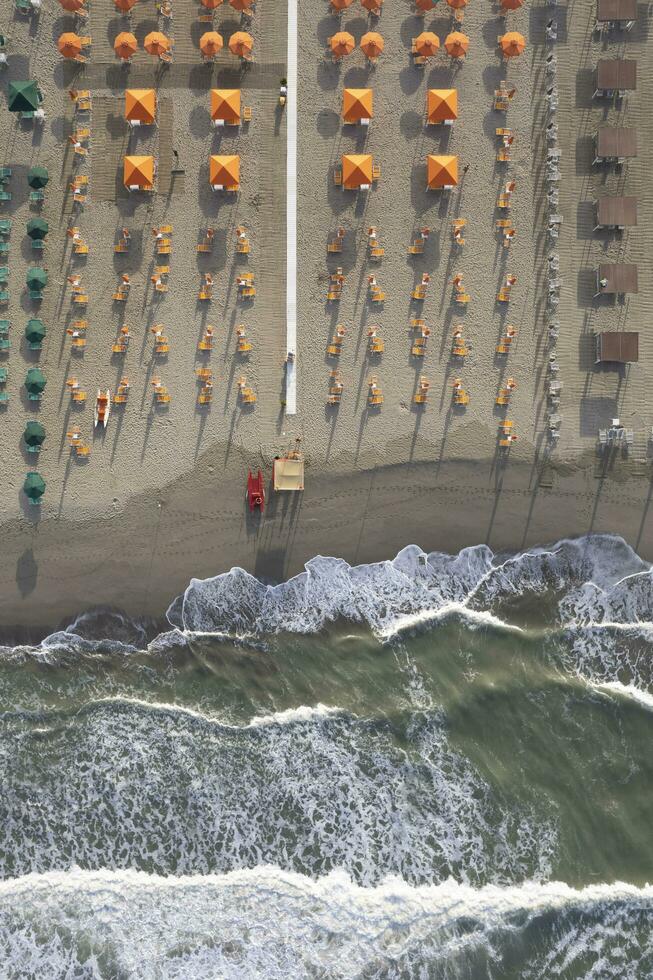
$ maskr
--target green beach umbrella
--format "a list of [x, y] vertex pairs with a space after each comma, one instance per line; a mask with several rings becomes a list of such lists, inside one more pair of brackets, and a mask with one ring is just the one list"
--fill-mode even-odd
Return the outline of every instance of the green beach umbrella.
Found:
[[10, 112], [17, 112], [34, 111], [38, 109], [40, 102], [39, 90], [36, 81], [33, 80], [29, 81], [20, 81], [10, 82], [8, 86], [8, 107]]
[[25, 493], [32, 502], [37, 502], [42, 496], [45, 490], [46, 486], [45, 482], [38, 472], [30, 472], [27, 475], [23, 485], [23, 489]]
[[40, 267], [33, 267], [28, 270], [26, 277], [26, 284], [29, 289], [42, 289], [47, 283], [48, 279], [46, 271]]
[[27, 235], [32, 239], [39, 239], [41, 240], [45, 238], [49, 230], [48, 222], [44, 219], [39, 217], [36, 217], [29, 220], [26, 227]]
[[46, 329], [41, 319], [33, 318], [28, 321], [25, 330], [25, 336], [29, 343], [37, 343], [43, 340], [46, 334]]
[[29, 186], [35, 189], [39, 189], [45, 187], [49, 180], [49, 174], [46, 168], [41, 166], [35, 166], [28, 171], [27, 180]]
[[32, 447], [41, 446], [45, 439], [46, 434], [43, 425], [37, 421], [28, 421], [25, 428], [23, 435], [24, 440], [27, 445]]
[[25, 386], [28, 392], [32, 394], [37, 394], [42, 392], [46, 386], [46, 379], [42, 372], [39, 368], [30, 368], [27, 372], [25, 382]]

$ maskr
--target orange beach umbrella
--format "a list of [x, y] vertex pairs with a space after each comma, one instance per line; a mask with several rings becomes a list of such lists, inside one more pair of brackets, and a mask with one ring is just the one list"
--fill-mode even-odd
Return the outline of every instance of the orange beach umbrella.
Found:
[[335, 11], [341, 11], [347, 8], [352, 4], [353, 0], [330, 0], [330, 4]]
[[515, 10], [521, 7], [523, 3], [523, 0], [501, 0], [501, 5], [502, 9], [507, 10]]
[[351, 53], [355, 46], [355, 41], [353, 37], [349, 32], [341, 31], [333, 35], [330, 39], [330, 46], [334, 58], [338, 59]]
[[167, 52], [170, 48], [170, 40], [163, 34], [157, 31], [153, 31], [146, 36], [143, 45], [145, 50], [152, 55], [158, 56]]
[[114, 0], [114, 5], [120, 12], [125, 13], [129, 12], [134, 5], [139, 1], [137, 0]]
[[122, 60], [128, 60], [136, 53], [138, 46], [136, 37], [131, 32], [121, 32], [116, 37], [114, 41], [114, 49], [116, 56]]
[[345, 189], [357, 189], [364, 185], [370, 185], [372, 182], [373, 168], [373, 160], [371, 155], [367, 154], [350, 154], [342, 156], [342, 184]]
[[85, 9], [85, 4], [84, 0], [59, 0], [61, 7], [65, 10], [72, 13]]
[[241, 93], [240, 89], [231, 90], [227, 89], [211, 89], [211, 116], [213, 120], [222, 120], [228, 123], [239, 123], [241, 115]]
[[233, 190], [239, 188], [239, 169], [240, 159], [238, 155], [210, 155], [210, 169], [209, 178], [210, 184], [214, 187], [222, 187], [226, 189]]
[[458, 116], [458, 107], [457, 90], [453, 89], [429, 89], [427, 96], [427, 122], [432, 125], [446, 123], [454, 121]]
[[429, 155], [427, 159], [427, 189], [438, 189], [457, 185], [458, 181], [458, 160], [457, 156], [440, 155]]
[[423, 32], [415, 39], [415, 50], [420, 56], [428, 58], [436, 55], [440, 45], [438, 37], [432, 32]]
[[151, 156], [124, 156], [123, 178], [125, 186], [129, 187], [138, 186], [136, 187], [148, 188], [152, 187], [154, 182], [154, 158]]
[[524, 37], [519, 32], [508, 32], [501, 37], [500, 41], [500, 45], [504, 58], [517, 57], [524, 51], [526, 44]]
[[468, 0], [446, 0], [447, 4], [453, 9], [461, 9], [468, 4]]
[[450, 57], [455, 58], [462, 58], [466, 56], [469, 46], [469, 38], [461, 32], [455, 31], [449, 34], [445, 39], [444, 44], [445, 49]]
[[255, 0], [229, 0], [230, 5], [237, 11], [241, 12], [250, 8], [253, 4]]
[[371, 13], [379, 15], [382, 4], [382, 0], [361, 0], [361, 5], [367, 10]]
[[207, 9], [213, 10], [217, 8], [224, 0], [201, 0], [202, 5]]
[[353, 89], [345, 88], [343, 92], [343, 98], [342, 115], [345, 122], [350, 123], [359, 123], [361, 119], [370, 119], [373, 115], [373, 96], [372, 89]]
[[435, 7], [435, 0], [415, 0], [416, 7], [420, 12], [424, 13], [428, 12]]
[[376, 32], [368, 32], [361, 37], [360, 47], [368, 59], [377, 59], [384, 49], [384, 41], [381, 35]]
[[129, 89], [125, 91], [125, 118], [129, 121], [136, 121], [142, 124], [150, 125], [154, 123], [156, 116], [156, 91], [153, 89]]
[[200, 37], [199, 46], [203, 55], [207, 57], [215, 57], [223, 47], [223, 39], [221, 34], [216, 31], [207, 31]]
[[76, 33], [67, 32], [60, 36], [57, 43], [58, 48], [63, 57], [70, 59], [74, 59], [80, 55], [82, 48], [82, 42], [80, 37]]
[[231, 37], [229, 43], [229, 50], [235, 55], [245, 58], [249, 57], [253, 48], [253, 38], [246, 32], [239, 31], [234, 33]]

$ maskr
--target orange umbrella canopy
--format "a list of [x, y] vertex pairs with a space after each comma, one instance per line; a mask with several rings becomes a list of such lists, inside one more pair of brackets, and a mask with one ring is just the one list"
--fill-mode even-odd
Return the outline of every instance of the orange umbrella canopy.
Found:
[[429, 89], [427, 96], [427, 120], [429, 124], [439, 124], [457, 119], [458, 115], [458, 107], [457, 90], [453, 89]]
[[361, 0], [361, 4], [364, 8], [373, 13], [380, 13], [380, 9], [382, 0]]
[[416, 6], [419, 11], [426, 12], [430, 11], [435, 5], [435, 0], [415, 0]]
[[206, 31], [201, 37], [199, 43], [200, 49], [205, 56], [209, 57], [213, 57], [219, 53], [223, 46], [223, 40], [222, 35], [215, 31]]
[[241, 57], [246, 57], [251, 53], [253, 46], [253, 39], [248, 33], [240, 31], [233, 34], [230, 39], [229, 44], [229, 48], [232, 53]]
[[447, 4], [454, 9], [460, 9], [467, 5], [468, 0], [446, 0]]
[[500, 44], [503, 54], [506, 58], [519, 56], [524, 51], [526, 44], [524, 37], [519, 32], [508, 32], [501, 37]]
[[367, 154], [351, 154], [342, 156], [342, 179], [343, 187], [347, 189], [355, 189], [367, 184], [371, 184], [373, 171], [373, 160], [371, 155]]
[[360, 48], [368, 58], [377, 58], [382, 52], [384, 48], [384, 41], [381, 35], [376, 32], [368, 32], [361, 37]]
[[59, 0], [61, 7], [65, 10], [73, 13], [84, 9], [85, 4], [84, 0]]
[[153, 124], [156, 116], [156, 91], [153, 89], [129, 89], [125, 91], [125, 118], [130, 121], [137, 121], [143, 124]]
[[202, 5], [206, 8], [212, 10], [217, 8], [224, 0], [201, 0]]
[[243, 11], [249, 9], [253, 4], [255, 0], [229, 0], [230, 5], [237, 11]]
[[501, 0], [501, 7], [505, 10], [515, 10], [522, 6], [524, 0]]
[[427, 159], [427, 185], [429, 189], [435, 189], [458, 184], [458, 160], [457, 156], [440, 155], [429, 155]]
[[358, 123], [362, 118], [369, 119], [373, 117], [373, 96], [372, 89], [353, 89], [345, 88], [343, 92], [343, 104], [342, 113], [344, 121], [350, 123]]
[[440, 45], [438, 36], [431, 32], [423, 32], [415, 39], [415, 49], [420, 56], [425, 57], [432, 57], [436, 55]]
[[125, 156], [124, 160], [123, 177], [125, 186], [152, 187], [154, 180], [154, 158], [151, 156]]
[[333, 57], [340, 58], [351, 53], [355, 46], [355, 41], [353, 37], [349, 32], [341, 31], [333, 35], [330, 40], [330, 45]]
[[163, 34], [157, 31], [153, 31], [146, 36], [143, 45], [146, 51], [152, 55], [156, 55], [157, 56], [168, 51], [170, 47], [170, 40]]
[[455, 31], [446, 36], [444, 43], [445, 50], [453, 58], [458, 58], [465, 57], [469, 47], [469, 38], [461, 32]]
[[65, 58], [73, 59], [81, 54], [82, 46], [81, 38], [74, 33], [69, 32], [61, 35], [58, 40], [57, 45], [60, 52]]
[[223, 120], [229, 123], [236, 123], [240, 121], [241, 111], [241, 94], [240, 89], [231, 90], [225, 89], [211, 89], [211, 116], [213, 120]]
[[331, 6], [337, 11], [343, 10], [347, 8], [352, 4], [353, 0], [330, 0]]
[[138, 45], [136, 37], [131, 32], [121, 32], [116, 37], [114, 41], [114, 49], [116, 56], [123, 60], [127, 60], [133, 56], [137, 50]]
[[210, 169], [209, 180], [212, 185], [219, 185], [230, 188], [239, 186], [239, 167], [240, 159], [238, 155], [210, 155]]
[[139, 1], [137, 0], [114, 0], [114, 4], [119, 11], [126, 13]]

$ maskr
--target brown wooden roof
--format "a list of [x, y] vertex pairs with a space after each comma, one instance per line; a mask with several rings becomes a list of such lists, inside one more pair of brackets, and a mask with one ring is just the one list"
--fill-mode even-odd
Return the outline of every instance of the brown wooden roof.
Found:
[[597, 5], [597, 21], [622, 21], [637, 20], [637, 0], [598, 0]]
[[597, 88], [602, 89], [636, 90], [637, 61], [631, 59], [599, 59], [597, 67]]
[[605, 226], [623, 226], [628, 227], [637, 225], [637, 197], [629, 197], [607, 196], [599, 199], [597, 206], [597, 224]]
[[639, 353], [638, 344], [639, 335], [637, 332], [612, 331], [600, 333], [597, 337], [597, 355], [596, 360], [602, 362], [637, 362]]
[[607, 280], [607, 286], [599, 286], [599, 291], [606, 294], [629, 293], [638, 293], [638, 268], [636, 264], [617, 263], [619, 264], [603, 264], [598, 266], [598, 277], [599, 281], [603, 279]]
[[631, 128], [602, 126], [598, 129], [597, 140], [597, 156], [605, 158], [632, 157], [637, 157], [637, 131]]

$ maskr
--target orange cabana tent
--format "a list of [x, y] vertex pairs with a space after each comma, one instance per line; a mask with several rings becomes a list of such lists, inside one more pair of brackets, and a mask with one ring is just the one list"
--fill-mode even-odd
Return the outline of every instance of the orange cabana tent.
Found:
[[240, 12], [244, 11], [250, 8], [253, 4], [255, 0], [229, 0], [230, 5], [236, 10]]
[[144, 42], [144, 48], [150, 55], [158, 56], [167, 52], [170, 48], [171, 44], [169, 39], [162, 33], [157, 31], [153, 31], [146, 36]]
[[139, 0], [114, 0], [114, 5], [120, 12], [124, 13], [128, 13], [131, 9]]
[[240, 169], [240, 159], [238, 155], [210, 155], [210, 167], [209, 180], [211, 185], [214, 190], [238, 190], [240, 183], [239, 171]]
[[219, 53], [223, 46], [223, 38], [221, 34], [216, 31], [208, 31], [201, 35], [199, 43], [200, 50], [205, 57], [210, 58], [214, 57]]
[[251, 54], [253, 47], [253, 38], [246, 32], [239, 31], [233, 34], [229, 41], [229, 50], [235, 55], [247, 60], [251, 60]]
[[65, 11], [73, 13], [80, 11], [85, 9], [85, 0], [59, 0], [61, 6]]
[[429, 155], [427, 158], [427, 189], [447, 189], [457, 185], [458, 181], [458, 160], [457, 156], [440, 155]]
[[429, 89], [427, 95], [427, 123], [431, 125], [446, 124], [451, 124], [458, 116], [458, 107], [457, 90], [453, 89]]
[[526, 44], [524, 37], [519, 32], [509, 32], [500, 37], [500, 45], [504, 58], [518, 57], [524, 51]]
[[125, 186], [129, 188], [144, 189], [149, 190], [153, 188], [154, 180], [154, 156], [124, 156], [123, 178]]
[[63, 57], [70, 59], [75, 59], [80, 55], [83, 45], [80, 37], [76, 34], [68, 31], [60, 36], [57, 43], [58, 48]]
[[231, 90], [229, 89], [211, 89], [211, 118], [215, 121], [221, 121], [231, 124], [236, 124], [240, 122], [241, 114], [241, 93], [240, 89]]
[[334, 59], [339, 59], [351, 53], [355, 46], [355, 41], [353, 37], [349, 32], [341, 31], [333, 35], [329, 40], [331, 51]]
[[342, 187], [347, 190], [352, 190], [371, 185], [373, 177], [373, 159], [371, 155], [367, 154], [351, 154], [342, 156]]
[[124, 61], [128, 60], [136, 53], [138, 46], [136, 37], [131, 32], [121, 32], [116, 37], [114, 41], [114, 51], [117, 57]]
[[432, 32], [423, 32], [415, 39], [414, 46], [415, 51], [421, 56], [427, 58], [435, 56], [440, 46], [439, 38]]
[[368, 32], [361, 37], [360, 47], [368, 59], [372, 60], [376, 60], [382, 52], [384, 48], [384, 41], [381, 35], [376, 32]]
[[523, 0], [501, 0], [501, 6], [503, 10], [515, 10], [519, 8], [523, 5]]
[[345, 123], [359, 123], [363, 120], [369, 121], [373, 116], [373, 96], [372, 89], [354, 89], [344, 88], [343, 93], [342, 116]]
[[224, 0], [201, 0], [201, 4], [207, 9], [212, 10], [216, 9]]
[[455, 31], [446, 36], [444, 43], [444, 47], [450, 57], [455, 58], [461, 58], [465, 57], [469, 47], [469, 38], [461, 32]]
[[129, 89], [125, 91], [125, 117], [128, 121], [148, 125], [155, 123], [156, 113], [156, 91], [153, 89]]

